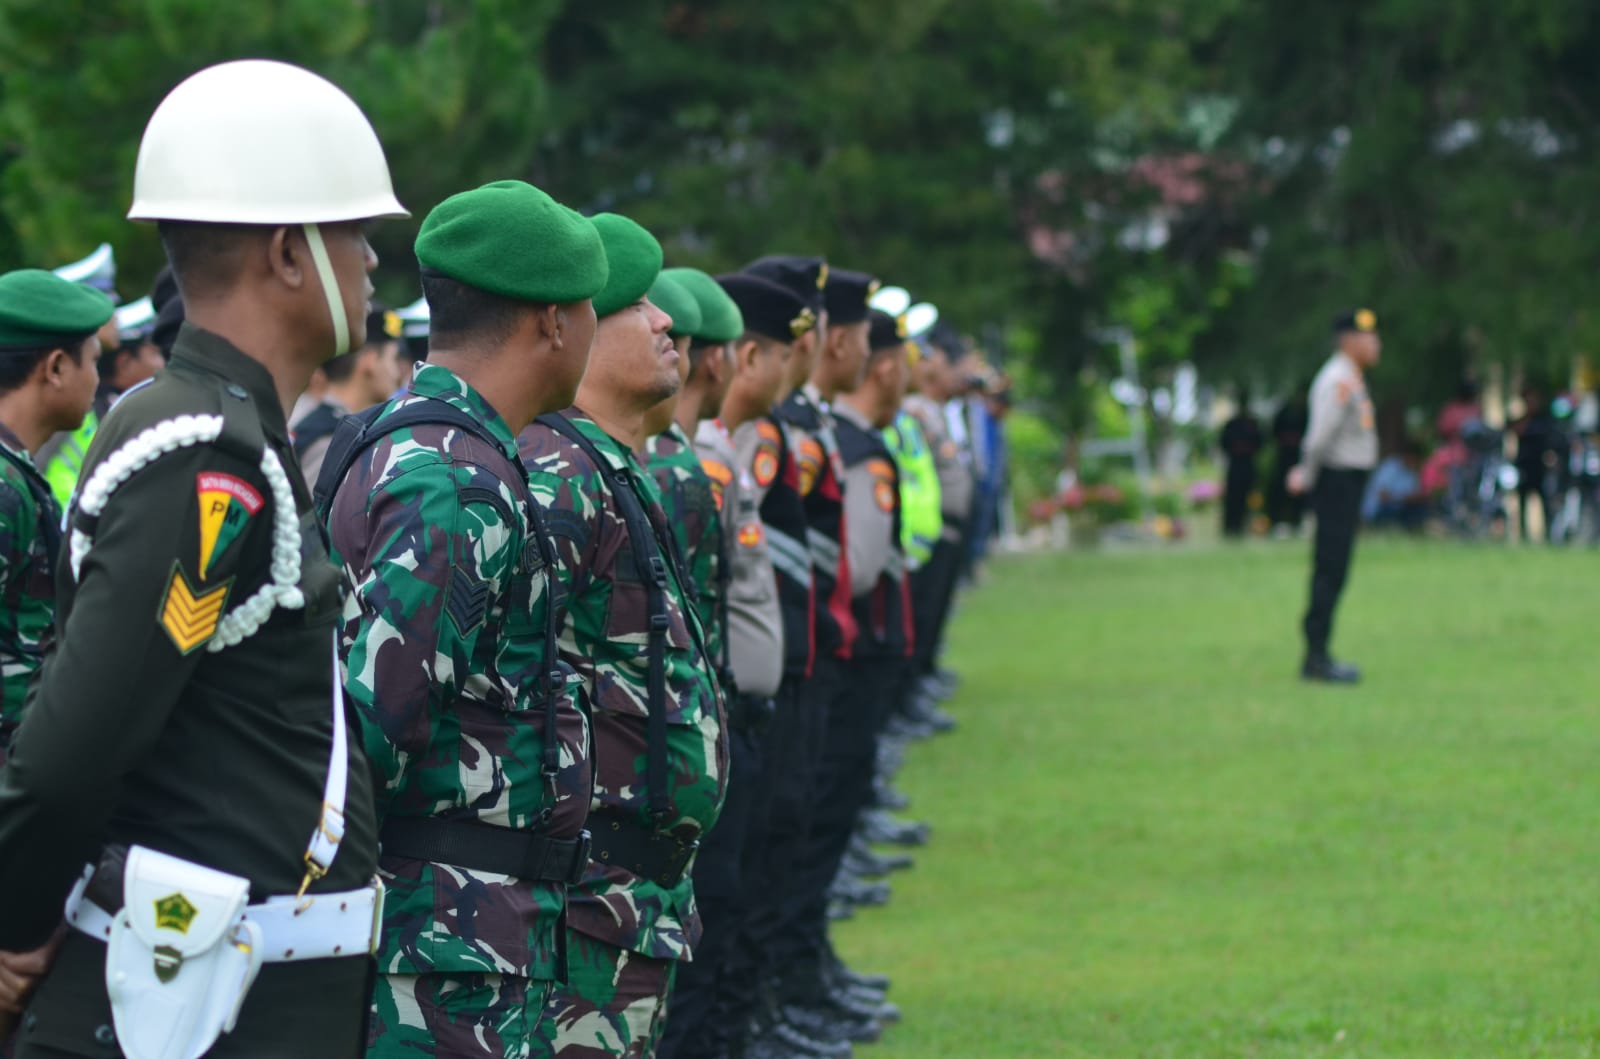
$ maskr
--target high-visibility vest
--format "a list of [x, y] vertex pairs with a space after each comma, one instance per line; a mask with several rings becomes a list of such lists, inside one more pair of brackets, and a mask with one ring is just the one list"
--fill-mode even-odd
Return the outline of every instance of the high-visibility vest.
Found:
[[98, 426], [98, 418], [92, 410], [78, 429], [69, 433], [62, 441], [59, 448], [51, 454], [41, 471], [63, 511], [67, 510], [89, 447]]
[[933, 454], [916, 419], [902, 410], [884, 431], [884, 436], [898, 466], [902, 509], [902, 543], [908, 560], [914, 569], [927, 561], [942, 532], [941, 496], [938, 475]]

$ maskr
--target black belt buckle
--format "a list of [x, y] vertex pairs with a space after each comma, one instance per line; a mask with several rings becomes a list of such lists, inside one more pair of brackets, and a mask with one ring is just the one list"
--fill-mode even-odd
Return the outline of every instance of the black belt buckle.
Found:
[[583, 829], [576, 840], [576, 849], [569, 868], [567, 882], [567, 886], [577, 886], [582, 880], [590, 860], [592, 837], [588, 829]]

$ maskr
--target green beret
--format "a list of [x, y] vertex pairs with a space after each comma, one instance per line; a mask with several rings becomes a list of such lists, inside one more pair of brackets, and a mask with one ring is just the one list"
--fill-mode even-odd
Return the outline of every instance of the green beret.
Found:
[[522, 181], [505, 180], [451, 196], [434, 208], [423, 221], [415, 245], [415, 254], [424, 271], [442, 275], [473, 288], [515, 300], [540, 304], [579, 302], [596, 296], [608, 282], [607, 254], [594, 224], [577, 212], [554, 201], [548, 194]]
[[48, 271], [25, 268], [0, 275], [0, 351], [30, 351], [51, 348], [84, 339], [95, 332], [113, 316], [115, 306], [108, 296], [90, 287], [61, 278]]
[[701, 314], [698, 303], [682, 285], [667, 275], [659, 276], [648, 292], [649, 300], [672, 318], [671, 336], [694, 336], [701, 324]]
[[693, 337], [709, 343], [735, 342], [745, 332], [745, 322], [738, 305], [712, 276], [698, 269], [680, 267], [665, 270], [664, 274], [677, 282], [698, 302], [701, 318], [699, 329], [693, 333]]
[[617, 214], [602, 213], [592, 217], [592, 225], [598, 230], [610, 268], [609, 279], [594, 297], [594, 308], [597, 318], [609, 316], [638, 301], [647, 294], [661, 271], [664, 254], [659, 243], [649, 232], [632, 220]]

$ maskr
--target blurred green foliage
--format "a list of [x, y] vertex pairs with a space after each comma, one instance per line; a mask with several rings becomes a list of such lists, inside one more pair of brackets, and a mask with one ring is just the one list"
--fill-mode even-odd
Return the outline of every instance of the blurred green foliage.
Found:
[[106, 239], [116, 246], [127, 292], [137, 292], [161, 262], [153, 230], [123, 222], [139, 135], [151, 109], [183, 76], [218, 60], [259, 55], [304, 63], [343, 84], [373, 117], [413, 220], [378, 227], [379, 293], [394, 302], [417, 296], [409, 244], [422, 215], [446, 194], [492, 179], [524, 177], [582, 210], [617, 209], [659, 234], [673, 262], [725, 270], [771, 250], [812, 250], [907, 287], [996, 353], [1051, 422], [1078, 431], [1096, 422], [1094, 391], [1120, 370], [1102, 329], [1126, 325], [1138, 338], [1143, 382], [1154, 387], [1177, 362], [1282, 389], [1299, 381], [1326, 352], [1326, 319], [1356, 302], [1378, 309], [1390, 351], [1378, 389], [1422, 401], [1444, 395], [1463, 372], [1497, 363], [1556, 373], [1595, 344], [1596, 210], [1600, 13], [1588, 0], [1362, 0], [1309, 6], [1270, 0], [914, 0], [755, 5], [729, 0], [461, 0], [0, 0], [0, 267], [64, 263]]

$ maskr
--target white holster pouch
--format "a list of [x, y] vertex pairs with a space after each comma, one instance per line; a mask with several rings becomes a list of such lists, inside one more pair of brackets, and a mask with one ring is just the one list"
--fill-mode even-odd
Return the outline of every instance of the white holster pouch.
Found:
[[372, 955], [377, 950], [384, 890], [377, 878], [360, 890], [307, 894], [310, 884], [324, 876], [337, 853], [344, 830], [347, 736], [336, 651], [332, 704], [333, 736], [322, 809], [304, 855], [305, 875], [298, 893], [249, 904], [249, 880], [137, 845], [129, 849], [122, 880], [123, 907], [114, 916], [84, 896], [93, 872], [88, 869], [66, 902], [65, 917], [71, 927], [107, 942], [106, 980], [118, 1043], [127, 1059], [197, 1059], [234, 1026], [262, 963]]
[[240, 918], [249, 897], [249, 881], [141, 847], [130, 849], [124, 879], [124, 908], [114, 918], [108, 943], [106, 979], [119, 1044], [128, 1059], [195, 1059], [210, 1049], [222, 1032], [232, 1031], [245, 997], [261, 965], [264, 947], [260, 926]]

